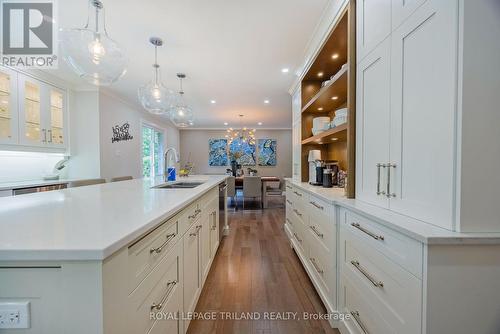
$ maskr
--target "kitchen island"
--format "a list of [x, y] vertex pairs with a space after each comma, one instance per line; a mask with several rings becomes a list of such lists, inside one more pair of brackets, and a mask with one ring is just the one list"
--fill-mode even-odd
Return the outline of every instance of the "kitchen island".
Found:
[[[191, 176], [181, 182], [202, 183], [191, 189], [164, 189], [155, 187], [164, 183], [162, 179], [125, 181], [0, 199], [0, 303], [13, 302], [12, 310], [18, 310], [20, 304], [29, 302], [29, 317], [20, 312], [20, 323], [29, 318], [28, 328], [21, 333], [178, 333], [186, 331], [189, 323], [183, 316], [193, 311], [219, 244], [219, 184], [225, 182], [225, 176]], [[163, 315], [167, 320], [158, 320], [155, 314]], [[20, 333], [16, 328], [4, 333]]]

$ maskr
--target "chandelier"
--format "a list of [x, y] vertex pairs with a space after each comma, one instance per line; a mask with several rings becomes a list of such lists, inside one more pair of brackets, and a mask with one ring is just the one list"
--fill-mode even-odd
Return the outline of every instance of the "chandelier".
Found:
[[177, 76], [180, 81], [180, 89], [179, 93], [177, 97], [177, 101], [174, 106], [170, 110], [170, 119], [177, 127], [184, 128], [194, 125], [193, 116], [193, 112], [191, 108], [185, 103], [184, 98], [184, 92], [182, 84], [182, 80], [186, 78], [186, 75], [182, 73], [178, 73]]
[[154, 71], [152, 80], [139, 88], [138, 91], [138, 98], [144, 108], [154, 114], [162, 114], [167, 113], [172, 103], [172, 98], [175, 93], [171, 90], [166, 88], [161, 81], [160, 70], [160, 66], [158, 63], [158, 58], [157, 49], [163, 45], [162, 39], [157, 37], [150, 37], [150, 43], [155, 47], [155, 61], [153, 65]]
[[227, 129], [227, 133], [225, 136], [228, 140], [230, 144], [239, 139], [240, 143], [247, 143], [251, 145], [255, 145], [255, 137], [256, 129], [249, 129], [245, 127], [241, 127], [242, 121], [244, 115], [239, 115], [240, 121], [240, 127], [239, 129], [235, 129], [231, 128]]
[[109, 37], [106, 29], [104, 7], [100, 0], [89, 0], [89, 11], [86, 25], [82, 28], [70, 29], [65, 29], [61, 30], [61, 48], [64, 59], [75, 73], [90, 83], [100, 86], [108, 86], [119, 80], [126, 72], [128, 59], [124, 51], [119, 44]]

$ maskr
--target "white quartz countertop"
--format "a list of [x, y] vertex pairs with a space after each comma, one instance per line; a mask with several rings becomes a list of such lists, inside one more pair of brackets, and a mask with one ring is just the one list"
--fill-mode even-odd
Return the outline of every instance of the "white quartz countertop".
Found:
[[23, 188], [38, 187], [52, 185], [66, 184], [72, 181], [75, 181], [75, 179], [59, 179], [55, 180], [36, 180], [20, 181], [0, 182], [0, 191], [5, 190], [21, 189]]
[[142, 235], [180, 210], [226, 179], [222, 176], [191, 176], [178, 181], [201, 181], [206, 183], [191, 189], [151, 189], [152, 186], [164, 183], [160, 177], [154, 180], [141, 179], [81, 187], [47, 192], [0, 198], [0, 261], [52, 261], [75, 260], [102, 260]]
[[462, 233], [450, 231], [382, 208], [354, 199], [347, 199], [344, 195], [344, 190], [337, 188], [324, 188], [311, 185], [305, 182], [301, 182], [291, 179], [286, 179], [288, 182], [297, 187], [332, 204], [340, 206], [371, 219], [385, 226], [426, 244], [440, 245], [451, 244], [500, 244], [500, 233]]

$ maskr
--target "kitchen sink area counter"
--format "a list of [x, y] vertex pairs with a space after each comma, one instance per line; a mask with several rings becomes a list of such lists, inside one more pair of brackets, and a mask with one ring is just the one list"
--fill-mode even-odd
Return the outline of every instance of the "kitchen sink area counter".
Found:
[[197, 182], [202, 184], [194, 188], [186, 189], [157, 189], [151, 187], [166, 184], [161, 176], [155, 179], [138, 179], [127, 181], [67, 189], [63, 190], [12, 197], [0, 198], [0, 261], [15, 261], [102, 260], [158, 225], [212, 189], [225, 180], [226, 176], [190, 176], [176, 182]]
[[[222, 213], [219, 207], [220, 198], [226, 194], [220, 190], [225, 184], [226, 176], [191, 176], [174, 182], [165, 182], [162, 178], [124, 181], [0, 199], [0, 302], [10, 306], [27, 305], [27, 311], [19, 314], [20, 323], [29, 325], [24, 333], [42, 334], [85, 333], [105, 334], [120, 333], [186, 333], [190, 320], [181, 316], [194, 310], [220, 243], [219, 224], [228, 225], [218, 220]], [[16, 333], [17, 329], [5, 330], [6, 334]], [[165, 314], [168, 318], [158, 319], [158, 314]]]

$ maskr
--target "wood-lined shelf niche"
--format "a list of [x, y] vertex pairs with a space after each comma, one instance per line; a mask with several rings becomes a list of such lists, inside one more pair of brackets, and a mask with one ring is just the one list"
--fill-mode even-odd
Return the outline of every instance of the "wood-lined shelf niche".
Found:
[[[330, 34], [301, 82], [301, 98], [302, 106], [301, 131], [302, 135], [301, 142], [301, 170], [303, 182], [308, 182], [309, 176], [309, 165], [308, 160], [309, 150], [316, 149], [321, 151], [323, 160], [337, 160], [341, 169], [346, 170], [348, 174], [348, 183], [347, 196], [353, 199], [355, 192], [355, 99], [356, 74], [355, 25], [355, 1], [351, 1], [333, 28]], [[348, 108], [348, 122], [344, 124], [316, 135], [312, 135], [312, 126], [314, 117], [328, 116], [333, 120], [336, 109]], [[327, 80], [331, 81], [323, 84]], [[330, 79], [334, 76], [334, 80]]]

